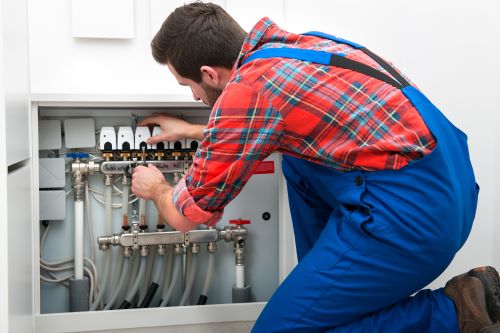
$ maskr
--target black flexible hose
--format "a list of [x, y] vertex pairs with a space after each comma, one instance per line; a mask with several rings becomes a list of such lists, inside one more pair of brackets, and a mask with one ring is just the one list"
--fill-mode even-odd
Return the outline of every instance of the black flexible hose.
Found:
[[129, 309], [131, 305], [131, 303], [130, 303], [126, 300], [125, 299], [121, 305], [120, 305], [118, 309]]
[[152, 301], [155, 294], [158, 289], [159, 285], [157, 283], [153, 282], [152, 282], [142, 302], [139, 306], [139, 308], [147, 308], [150, 304]]
[[208, 297], [204, 295], [200, 295], [198, 300], [197, 305], [205, 305], [207, 302]]

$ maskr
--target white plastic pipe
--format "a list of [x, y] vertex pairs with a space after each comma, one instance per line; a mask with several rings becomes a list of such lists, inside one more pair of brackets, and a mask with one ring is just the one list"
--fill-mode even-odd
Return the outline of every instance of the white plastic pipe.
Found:
[[202, 291], [202, 295], [207, 296], [208, 296], [208, 290], [210, 286], [212, 277], [213, 276], [214, 266], [214, 260], [215, 256], [214, 253], [209, 253], [207, 272]]
[[106, 226], [107, 230], [106, 230], [108, 234], [112, 234], [113, 233], [112, 224], [112, 186], [110, 185], [106, 185], [105, 190], [105, 210]]
[[83, 279], [84, 272], [83, 265], [84, 231], [84, 201], [75, 201], [75, 242], [74, 247], [75, 251], [74, 262], [74, 271], [75, 279]]
[[175, 262], [172, 275], [170, 284], [168, 288], [164, 288], [164, 290], [162, 300], [160, 307], [164, 307], [167, 306], [177, 283], [180, 278], [180, 274], [182, 267], [183, 256], [181, 255], [176, 255], [175, 260]]
[[125, 299], [128, 303], [132, 303], [133, 299], [137, 293], [140, 284], [144, 276], [146, 268], [147, 257], [143, 256], [145, 257], [141, 257], [140, 262], [140, 266], [138, 274], [132, 287], [129, 291]]
[[244, 274], [245, 272], [244, 265], [235, 265], [235, 270], [236, 274], [235, 279], [235, 287], [238, 288], [244, 288], [245, 286], [245, 279]]
[[125, 281], [129, 274], [130, 262], [130, 257], [125, 257], [123, 263], [121, 274], [117, 287], [113, 292], [113, 294], [111, 298], [105, 307], [104, 310], [108, 310], [112, 308], [117, 299], [120, 292], [123, 288]]
[[153, 300], [150, 305], [150, 307], [154, 307], [154, 304], [158, 304], [164, 294], [164, 290], [166, 290], [171, 283], [173, 266], [174, 262], [174, 257], [175, 255], [171, 246], [169, 245], [167, 248], [167, 252], [164, 256], [163, 260], [164, 262], [163, 266], [164, 270], [162, 273], [162, 277], [160, 277], [160, 284], [157, 292]]
[[190, 258], [191, 258], [187, 264], [186, 270], [187, 269], [189, 268], [189, 275], [187, 278], [186, 286], [183, 294], [180, 301], [179, 306], [190, 305], [190, 301], [189, 300], [191, 293], [192, 288], [193, 286], [196, 273], [196, 255], [193, 254]]
[[[114, 265], [113, 272], [111, 275], [110, 289], [113, 290], [119, 284], [121, 277], [119, 273], [123, 263], [123, 256], [119, 248], [113, 248], [109, 251], [113, 253], [113, 260]], [[122, 191], [122, 219], [119, 220], [118, 226], [115, 227], [116, 232], [119, 232], [120, 228], [120, 223], [123, 224], [123, 220], [126, 216], [128, 220], [129, 192], [130, 186], [127, 184], [123, 184]], [[112, 198], [111, 196], [112, 192], [112, 188], [110, 185], [109, 195], [109, 202], [110, 208], [112, 203]], [[111, 221], [110, 220], [111, 229], [113, 224], [112, 215], [110, 215]], [[114, 232], [110, 232], [111, 235]], [[129, 265], [132, 266], [131, 262]], [[129, 260], [132, 261], [132, 259]]]
[[128, 208], [129, 202], [128, 204], [129, 190], [129, 186], [128, 184], [124, 184], [122, 190], [122, 218], [128, 217]]
[[139, 201], [139, 218], [141, 219], [143, 216], [145, 219], [146, 207], [146, 201], [147, 200], [141, 199]]
[[[90, 307], [90, 311], [95, 311], [99, 306], [106, 291], [106, 287], [108, 287], [108, 283], [112, 284], [112, 281], [108, 281], [113, 277], [109, 274], [111, 265], [111, 249], [106, 252], [106, 258], [104, 266], [104, 272], [101, 286], [94, 301]], [[111, 184], [106, 186], [104, 197], [105, 202], [104, 204], [106, 211], [106, 233], [110, 236], [113, 232], [113, 209], [111, 205], [112, 203], [112, 189]]]

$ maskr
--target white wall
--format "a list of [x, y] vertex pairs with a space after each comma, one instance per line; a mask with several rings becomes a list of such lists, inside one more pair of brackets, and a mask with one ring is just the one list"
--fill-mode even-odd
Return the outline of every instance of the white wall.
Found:
[[[500, 73], [497, 59], [500, 52], [500, 23], [496, 18], [500, 12], [500, 2], [495, 0], [468, 1], [462, 0], [431, 0], [411, 1], [389, 0], [311, 0], [307, 1], [291, 0], [270, 1], [256, 0], [219, 0], [243, 25], [247, 29], [261, 16], [269, 16], [284, 28], [294, 32], [321, 30], [361, 43], [398, 65], [452, 121], [468, 133], [472, 159], [481, 188], [480, 202], [475, 226], [468, 242], [447, 272], [433, 286], [441, 285], [450, 276], [480, 264], [500, 264], [500, 257], [495, 255], [500, 249], [500, 244], [493, 241], [500, 228], [495, 222], [500, 210], [497, 203], [500, 192], [494, 190], [500, 185], [500, 178], [495, 177], [495, 156], [500, 146], [500, 139], [496, 134], [500, 119], [497, 77]], [[164, 93], [189, 94], [187, 90], [178, 86], [166, 70], [154, 62], [150, 54], [149, 43], [161, 22], [171, 9], [185, 1], [179, 0], [135, 0], [135, 38], [127, 40], [76, 39], [71, 37], [70, 0], [29, 0], [30, 34], [31, 89], [33, 93], [160, 94]]]

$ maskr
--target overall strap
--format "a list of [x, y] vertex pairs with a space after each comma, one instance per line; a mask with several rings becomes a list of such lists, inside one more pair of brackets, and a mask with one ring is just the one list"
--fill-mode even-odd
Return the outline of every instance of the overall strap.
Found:
[[375, 61], [383, 68], [395, 78], [403, 87], [410, 86], [406, 79], [400, 74], [391, 66], [385, 61], [377, 55], [372, 52], [365, 47], [356, 43], [328, 34], [321, 32], [316, 31], [312, 31], [304, 34], [303, 35], [313, 36], [331, 40], [338, 43], [348, 45], [356, 49], [360, 50], [366, 54]]
[[360, 45], [337, 37], [322, 33], [316, 32], [311, 32], [304, 35], [315, 36], [332, 40], [336, 42], [346, 44], [362, 51], [378, 63], [392, 75], [395, 79], [367, 65], [330, 52], [315, 50], [291, 48], [271, 48], [261, 49], [254, 52], [242, 62], [242, 65], [254, 60], [261, 58], [274, 58], [278, 57], [302, 60], [325, 65], [329, 65], [354, 71], [385, 82], [399, 89], [403, 88], [410, 85], [403, 77], [388, 64], [380, 58], [364, 47]]

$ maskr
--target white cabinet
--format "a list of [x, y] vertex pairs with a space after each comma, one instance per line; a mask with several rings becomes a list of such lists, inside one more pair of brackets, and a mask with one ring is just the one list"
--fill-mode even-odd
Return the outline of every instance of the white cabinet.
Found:
[[7, 193], [8, 217], [4, 224], [9, 235], [8, 240], [8, 303], [9, 317], [8, 332], [31, 332], [33, 323], [33, 308], [32, 304], [33, 286], [33, 265], [32, 254], [33, 250], [31, 212], [32, 202], [31, 197], [32, 191], [31, 172], [31, 168], [28, 164], [8, 174], [7, 187]]
[[0, 3], [3, 7], [3, 13], [0, 20], [3, 30], [1, 37], [3, 44], [3, 72], [5, 101], [3, 101], [5, 110], [6, 123], [7, 157], [7, 164], [11, 165], [19, 162], [28, 159], [30, 155], [29, 150], [29, 136], [30, 132], [29, 127], [29, 82], [27, 18], [26, 0], [5, 0]]

